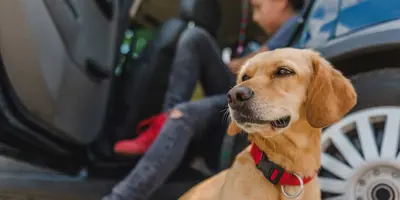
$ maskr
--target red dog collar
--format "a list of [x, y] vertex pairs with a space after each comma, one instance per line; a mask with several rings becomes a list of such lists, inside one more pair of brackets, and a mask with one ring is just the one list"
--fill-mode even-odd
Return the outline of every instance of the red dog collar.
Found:
[[[297, 186], [301, 185], [299, 178], [295, 175], [286, 171], [285, 169], [269, 160], [267, 156], [262, 152], [258, 146], [253, 143], [252, 142], [251, 150], [251, 154], [255, 162], [258, 169], [263, 172], [264, 176], [272, 183], [276, 185], [276, 184], [283, 185]], [[311, 177], [302, 178], [303, 182], [304, 185], [312, 180], [315, 176], [315, 174]]]

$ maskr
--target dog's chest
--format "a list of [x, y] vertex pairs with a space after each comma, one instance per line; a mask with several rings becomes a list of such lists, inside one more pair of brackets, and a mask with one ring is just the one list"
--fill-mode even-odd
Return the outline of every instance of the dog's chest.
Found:
[[220, 200], [225, 200], [276, 200], [280, 199], [279, 188], [271, 183], [263, 176], [262, 172], [257, 169], [252, 158], [248, 152], [244, 151], [239, 155], [229, 171], [222, 189]]

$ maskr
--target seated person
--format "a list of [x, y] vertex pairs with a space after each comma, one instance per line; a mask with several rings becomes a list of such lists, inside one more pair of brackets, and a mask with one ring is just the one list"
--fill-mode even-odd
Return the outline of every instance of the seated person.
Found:
[[[122, 154], [145, 154], [127, 177], [116, 186], [108, 196], [104, 197], [104, 200], [142, 200], [148, 198], [169, 176], [179, 165], [184, 156], [188, 145], [193, 137], [203, 134], [210, 124], [214, 122], [222, 122], [223, 112], [227, 105], [226, 93], [234, 84], [234, 75], [245, 61], [259, 52], [282, 47], [282, 40], [287, 32], [291, 32], [294, 26], [300, 18], [298, 14], [303, 6], [305, 0], [250, 0], [253, 8], [253, 20], [259, 24], [266, 33], [273, 36], [266, 44], [257, 51], [241, 59], [233, 60], [227, 67], [221, 59], [221, 53], [216, 41], [204, 30], [198, 27], [190, 28], [182, 33], [178, 43], [165, 102], [164, 107], [165, 112], [158, 115], [148, 120], [150, 127], [135, 139], [121, 141], [116, 144], [115, 151]], [[204, 89], [206, 98], [198, 101], [189, 102], [196, 84], [199, 78]], [[213, 127], [213, 130], [226, 130], [227, 126], [223, 123], [216, 123], [224, 127]], [[215, 134], [224, 134], [224, 131]]]

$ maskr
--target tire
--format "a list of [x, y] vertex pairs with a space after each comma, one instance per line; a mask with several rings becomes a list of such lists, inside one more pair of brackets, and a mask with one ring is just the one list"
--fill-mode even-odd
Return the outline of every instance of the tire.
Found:
[[358, 95], [358, 101], [356, 106], [352, 110], [352, 112], [367, 108], [382, 106], [400, 106], [400, 68], [390, 68], [386, 69], [381, 69], [358, 74], [350, 78], [355, 88]]

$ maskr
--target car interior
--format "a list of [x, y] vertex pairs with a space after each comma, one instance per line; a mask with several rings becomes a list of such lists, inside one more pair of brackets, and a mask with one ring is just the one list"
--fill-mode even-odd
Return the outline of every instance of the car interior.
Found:
[[[129, 20], [128, 13], [132, 0], [109, 1], [105, 0], [85, 1], [44, 1], [37, 3], [26, 1], [1, 2], [0, 6], [2, 27], [1, 31], [2, 91], [4, 108], [1, 112], [7, 119], [1, 129], [8, 133], [4, 138], [4, 143], [18, 146], [18, 155], [35, 163], [60, 170], [74, 172], [82, 165], [93, 165], [99, 160], [108, 168], [110, 163], [118, 168], [126, 162], [127, 169], [132, 167], [136, 160], [132, 158], [120, 158], [113, 154], [112, 146], [115, 141], [135, 136], [135, 127], [137, 122], [160, 111], [176, 43], [180, 34], [187, 28], [189, 23], [202, 27], [216, 37], [221, 19], [221, 8], [217, 0], [195, 0], [175, 1], [171, 4], [174, 9], [160, 9], [165, 3], [161, 1], [145, 1], [139, 6], [137, 19], [132, 20], [131, 26], [152, 26], [155, 30], [155, 37], [137, 58], [128, 58], [125, 63], [126, 69], [119, 78], [114, 76], [114, 69], [120, 58], [119, 48]], [[149, 13], [156, 15], [151, 17]]]
[[[201, 27], [215, 37], [221, 46], [234, 48], [237, 44], [242, 0], [177, 0], [165, 1], [161, 0], [135, 1], [128, 0], [58, 1], [46, 0], [38, 2], [24, 0], [0, 2], [0, 34], [1, 128], [2, 136], [2, 147], [4, 154], [73, 175], [81, 171], [82, 165], [86, 167], [90, 176], [119, 179], [130, 171], [139, 158], [118, 156], [113, 153], [113, 144], [120, 139], [134, 138], [138, 122], [161, 111], [176, 46], [181, 33], [192, 26]], [[176, 173], [170, 177], [170, 181], [193, 181], [193, 184], [224, 168], [219, 163], [221, 146], [224, 135], [207, 134], [203, 137], [195, 139], [190, 146], [186, 156]], [[154, 36], [137, 56], [130, 56], [135, 50], [135, 39], [128, 42], [129, 49], [121, 53], [120, 43], [125, 42], [124, 33], [128, 28], [134, 32], [138, 27], [153, 30]], [[254, 23], [250, 23], [246, 33], [247, 41], [254, 40], [260, 42], [267, 38]], [[205, 166], [195, 169], [193, 162], [203, 159]], [[204, 168], [211, 169], [211, 173], [205, 172]], [[169, 190], [168, 185], [162, 190]], [[183, 188], [191, 187], [186, 184]]]

